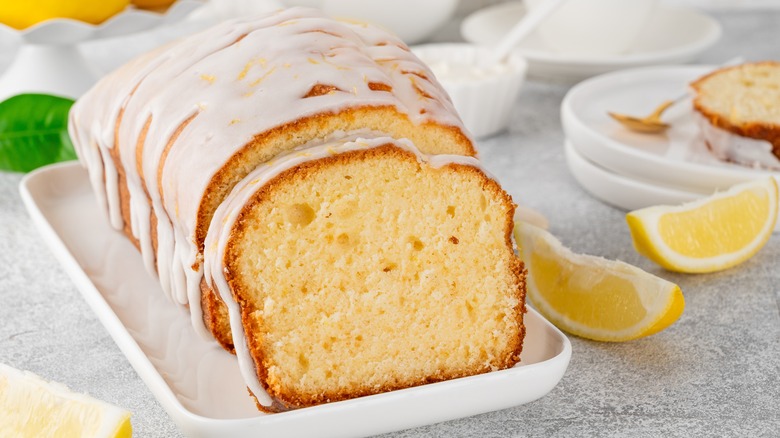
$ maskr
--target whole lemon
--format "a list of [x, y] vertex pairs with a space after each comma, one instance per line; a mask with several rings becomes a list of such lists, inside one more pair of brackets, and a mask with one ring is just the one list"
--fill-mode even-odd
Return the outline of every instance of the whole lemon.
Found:
[[116, 14], [120, 12], [130, 4], [130, 0], [28, 0], [26, 1], [0, 1], [0, 22], [17, 29], [24, 29], [43, 21], [54, 18], [68, 18], [82, 21], [93, 24], [99, 24]]

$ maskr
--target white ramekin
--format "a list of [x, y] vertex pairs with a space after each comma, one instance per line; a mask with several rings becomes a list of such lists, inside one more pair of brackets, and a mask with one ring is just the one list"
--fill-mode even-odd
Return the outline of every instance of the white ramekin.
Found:
[[513, 53], [498, 65], [488, 65], [486, 60], [491, 56], [491, 48], [462, 43], [448, 43], [444, 44], [430, 44], [412, 47], [414, 52], [424, 62], [430, 66], [439, 81], [450, 96], [464, 124], [474, 137], [483, 138], [504, 130], [507, 126], [520, 89], [526, 75], [527, 63], [519, 54]]

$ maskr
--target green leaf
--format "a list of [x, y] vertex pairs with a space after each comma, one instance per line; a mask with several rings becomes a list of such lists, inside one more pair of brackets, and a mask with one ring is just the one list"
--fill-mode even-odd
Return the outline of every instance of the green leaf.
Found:
[[69, 109], [75, 101], [70, 99], [44, 94], [22, 94], [10, 98], [0, 103], [0, 169], [6, 170], [26, 172], [50, 163], [75, 159], [76, 155], [67, 130]]

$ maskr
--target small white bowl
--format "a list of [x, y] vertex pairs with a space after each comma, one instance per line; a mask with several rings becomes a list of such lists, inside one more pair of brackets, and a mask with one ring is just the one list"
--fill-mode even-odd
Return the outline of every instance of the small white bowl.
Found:
[[500, 64], [490, 65], [486, 63], [491, 54], [491, 48], [467, 44], [430, 44], [414, 47], [413, 52], [430, 67], [436, 77], [450, 96], [466, 128], [477, 138], [483, 138], [502, 131], [507, 127], [512, 109], [515, 103], [527, 70], [527, 61], [517, 53], [512, 53]]

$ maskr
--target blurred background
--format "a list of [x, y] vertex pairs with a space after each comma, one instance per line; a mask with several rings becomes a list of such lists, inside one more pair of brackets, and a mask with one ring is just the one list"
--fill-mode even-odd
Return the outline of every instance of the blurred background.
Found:
[[[249, 13], [259, 13], [285, 5], [299, 4], [314, 5], [322, 3], [317, 0], [204, 0], [205, 6], [191, 14], [187, 19], [171, 23], [139, 33], [107, 39], [90, 40], [80, 44], [80, 48], [88, 57], [98, 74], [108, 72], [132, 57], [158, 45], [204, 28], [218, 21], [235, 16], [245, 16]], [[430, 35], [420, 40], [406, 41], [410, 43], [456, 41], [462, 40], [459, 29], [463, 19], [473, 12], [502, 3], [520, 3], [516, 0], [453, 0], [456, 5], [450, 17]], [[780, 9], [780, 1], [774, 0], [662, 0], [663, 4], [689, 6], [711, 11], [758, 9], [771, 8]], [[0, 34], [0, 74], [4, 72], [15, 56], [21, 44], [21, 39], [6, 32]], [[399, 11], [401, 22], [414, 22], [422, 18], [429, 19], [422, 14], [409, 14], [403, 3], [419, 4], [419, 1], [397, 0], [388, 0], [384, 2]], [[329, 4], [338, 4], [353, 8], [384, 1], [370, 2], [355, 0], [332, 0]], [[425, 4], [448, 3], [439, 1], [426, 1]]]

